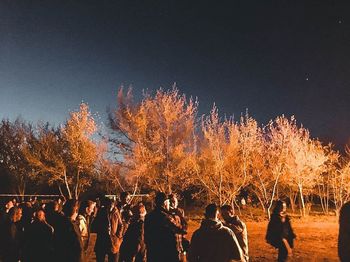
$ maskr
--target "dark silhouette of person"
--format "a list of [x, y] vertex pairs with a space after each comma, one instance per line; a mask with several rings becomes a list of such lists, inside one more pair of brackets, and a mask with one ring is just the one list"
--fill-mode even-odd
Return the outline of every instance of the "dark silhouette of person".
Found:
[[247, 228], [244, 222], [236, 215], [235, 214], [233, 207], [229, 205], [225, 205], [221, 207], [221, 215], [224, 220], [224, 225], [230, 228], [234, 233], [238, 241], [243, 253], [244, 257], [247, 262], [249, 261], [248, 246], [248, 237]]
[[93, 223], [93, 227], [97, 233], [97, 237], [94, 249], [96, 256], [97, 262], [104, 262], [107, 255], [109, 262], [114, 262], [118, 261], [119, 252], [122, 239], [123, 225], [120, 213], [114, 202], [108, 198], [104, 198], [101, 202], [101, 206]]
[[158, 262], [162, 262], [166, 261], [171, 262], [178, 262], [180, 255], [177, 248], [176, 234], [184, 234], [186, 233], [176, 222], [173, 217], [169, 212], [169, 200], [165, 194], [161, 192], [157, 192], [155, 200], [155, 209], [146, 215], [144, 228], [145, 232], [145, 240], [147, 252], [147, 261]]
[[130, 205], [131, 199], [131, 197], [129, 193], [130, 192], [124, 191], [120, 193], [120, 200], [117, 204], [117, 207], [120, 213], [123, 223], [123, 237], [129, 225], [131, 219], [133, 215], [131, 208], [131, 203]]
[[[185, 231], [187, 231], [187, 226], [188, 228], [187, 222], [185, 218], [185, 214], [183, 209], [179, 207], [178, 206], [178, 199], [177, 194], [174, 193], [169, 195], [169, 199], [170, 203], [169, 212], [173, 217], [175, 220], [178, 226], [179, 226]], [[189, 247], [189, 241], [186, 239], [184, 234], [176, 234], [177, 246], [178, 251], [180, 255], [180, 260], [182, 261], [186, 258], [186, 253]]]
[[289, 216], [286, 213], [286, 204], [284, 201], [278, 200], [275, 206], [273, 211], [267, 228], [266, 239], [267, 242], [278, 250], [278, 257], [277, 261], [281, 262], [283, 261], [287, 261], [288, 257], [292, 254], [292, 249], [294, 246], [294, 240], [296, 236], [292, 228]]
[[21, 258], [22, 247], [23, 233], [19, 226], [19, 222], [22, 217], [22, 208], [15, 206], [9, 210], [8, 215], [9, 219], [4, 223], [3, 229], [2, 236], [4, 240], [2, 244], [2, 262], [18, 262]]
[[146, 209], [143, 203], [140, 202], [132, 208], [133, 216], [131, 220], [128, 228], [123, 238], [123, 241], [121, 245], [119, 262], [146, 262], [146, 247], [144, 241], [144, 221], [146, 214]]
[[55, 248], [54, 258], [58, 261], [62, 261], [77, 262], [84, 261], [83, 250], [79, 229], [77, 224], [76, 219], [78, 215], [79, 204], [78, 200], [72, 199], [68, 199], [64, 205], [62, 210], [64, 215], [58, 218], [56, 226], [54, 229], [54, 250]]
[[91, 225], [94, 218], [93, 214], [96, 204], [95, 202], [90, 200], [85, 200], [87, 201], [83, 201], [81, 205], [79, 210], [79, 214], [77, 220], [79, 226], [79, 230], [80, 232], [84, 250], [85, 254], [87, 252], [89, 244], [91, 231]]
[[25, 234], [24, 248], [23, 261], [25, 262], [29, 262], [33, 261], [42, 262], [50, 261], [53, 255], [53, 235], [54, 231], [53, 227], [46, 222], [45, 214], [44, 210], [40, 209], [35, 213], [34, 221], [26, 228]]
[[338, 254], [340, 261], [345, 262], [346, 262], [350, 261], [350, 202], [346, 202], [342, 207], [340, 211], [339, 221], [339, 225], [338, 246]]
[[202, 222], [200, 228], [195, 231], [192, 236], [191, 243], [188, 255], [188, 262], [226, 262], [234, 260], [241, 261], [245, 261], [243, 254], [236, 237], [232, 230], [222, 224], [222, 223], [218, 218], [219, 212], [216, 204], [210, 204], [206, 207], [205, 214], [205, 218]]

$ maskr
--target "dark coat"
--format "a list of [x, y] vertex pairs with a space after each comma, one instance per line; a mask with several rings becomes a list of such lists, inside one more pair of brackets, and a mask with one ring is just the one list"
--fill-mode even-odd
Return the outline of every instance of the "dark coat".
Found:
[[84, 261], [83, 246], [81, 240], [79, 229], [77, 224], [66, 217], [62, 216], [57, 222], [56, 227], [54, 230], [54, 247], [55, 251], [54, 254], [54, 258], [56, 261], [79, 262]]
[[294, 246], [294, 240], [296, 237], [291, 225], [289, 216], [287, 215], [284, 216], [284, 223], [283, 221], [283, 217], [278, 214], [272, 214], [271, 218], [268, 225], [266, 236], [266, 241], [271, 245], [276, 248], [280, 248], [284, 245], [282, 240], [283, 238], [287, 240], [291, 248], [295, 247]]
[[168, 213], [165, 209], [161, 208], [155, 208], [153, 211], [146, 215], [144, 228], [145, 232], [145, 240], [147, 251], [147, 261], [158, 262], [179, 262], [179, 253], [177, 249], [177, 245], [176, 234], [183, 234], [184, 232], [175, 222], [171, 214]]
[[141, 218], [137, 220], [131, 220], [130, 224], [124, 236], [122, 244], [121, 245], [119, 262], [132, 262], [134, 261], [139, 262], [146, 262], [146, 247], [144, 241], [144, 222]]
[[35, 221], [28, 226], [25, 232], [24, 244], [23, 261], [28, 261], [29, 262], [33, 261], [42, 262], [48, 261], [52, 258], [53, 254], [53, 227], [44, 222]]
[[98, 213], [93, 223], [93, 227], [97, 234], [97, 237], [94, 249], [96, 253], [102, 253], [106, 254], [110, 252], [114, 254], [119, 253], [120, 246], [122, 241], [123, 225], [121, 218], [120, 213], [117, 208], [113, 208], [112, 211], [107, 210], [104, 206]]
[[3, 240], [2, 247], [2, 261], [5, 262], [17, 262], [21, 257], [23, 234], [18, 224], [10, 220], [9, 220], [4, 223], [3, 228], [2, 236]]
[[350, 209], [350, 202], [347, 202], [347, 203], [343, 205], [340, 212], [339, 222], [339, 226], [338, 247], [338, 253], [339, 257], [342, 262], [346, 262], [350, 261]]
[[232, 230], [227, 227], [223, 226], [221, 222], [212, 220], [206, 219], [202, 221], [200, 228], [193, 233], [191, 241], [191, 245], [189, 250], [188, 259], [189, 262], [228, 262], [234, 260], [245, 261], [243, 256], [242, 251], [236, 238]]

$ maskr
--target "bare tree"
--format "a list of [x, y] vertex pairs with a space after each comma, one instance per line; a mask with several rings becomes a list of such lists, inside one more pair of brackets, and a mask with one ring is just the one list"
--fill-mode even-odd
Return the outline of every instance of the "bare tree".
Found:
[[170, 193], [174, 188], [183, 188], [186, 184], [187, 170], [185, 170], [187, 153], [192, 150], [194, 144], [193, 137], [197, 108], [197, 103], [190, 99], [188, 101], [184, 95], [180, 95], [178, 89], [174, 88], [169, 91], [158, 90], [154, 96], [145, 93], [141, 102], [133, 102], [131, 90], [124, 96], [123, 89], [120, 89], [118, 95], [118, 107], [114, 115], [110, 118], [112, 128], [124, 136], [125, 139], [118, 139], [116, 145], [120, 148], [123, 155], [124, 165], [127, 169], [126, 174], [150, 188]]

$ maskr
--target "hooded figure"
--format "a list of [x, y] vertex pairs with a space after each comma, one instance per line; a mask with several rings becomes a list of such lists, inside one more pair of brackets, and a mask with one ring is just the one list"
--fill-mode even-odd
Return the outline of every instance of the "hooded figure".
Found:
[[232, 230], [222, 224], [218, 217], [218, 208], [215, 204], [211, 204], [206, 207], [205, 218], [202, 222], [200, 228], [194, 232], [191, 240], [191, 244], [188, 256], [188, 262], [228, 262], [234, 260], [241, 261], [245, 261], [243, 254], [235, 235]]

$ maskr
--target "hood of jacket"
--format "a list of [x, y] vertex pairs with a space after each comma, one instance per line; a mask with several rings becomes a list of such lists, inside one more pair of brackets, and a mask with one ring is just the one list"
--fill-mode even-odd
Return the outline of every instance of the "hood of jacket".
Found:
[[204, 231], [217, 231], [223, 227], [223, 225], [221, 221], [219, 220], [204, 219], [201, 223], [201, 225], [200, 229]]

